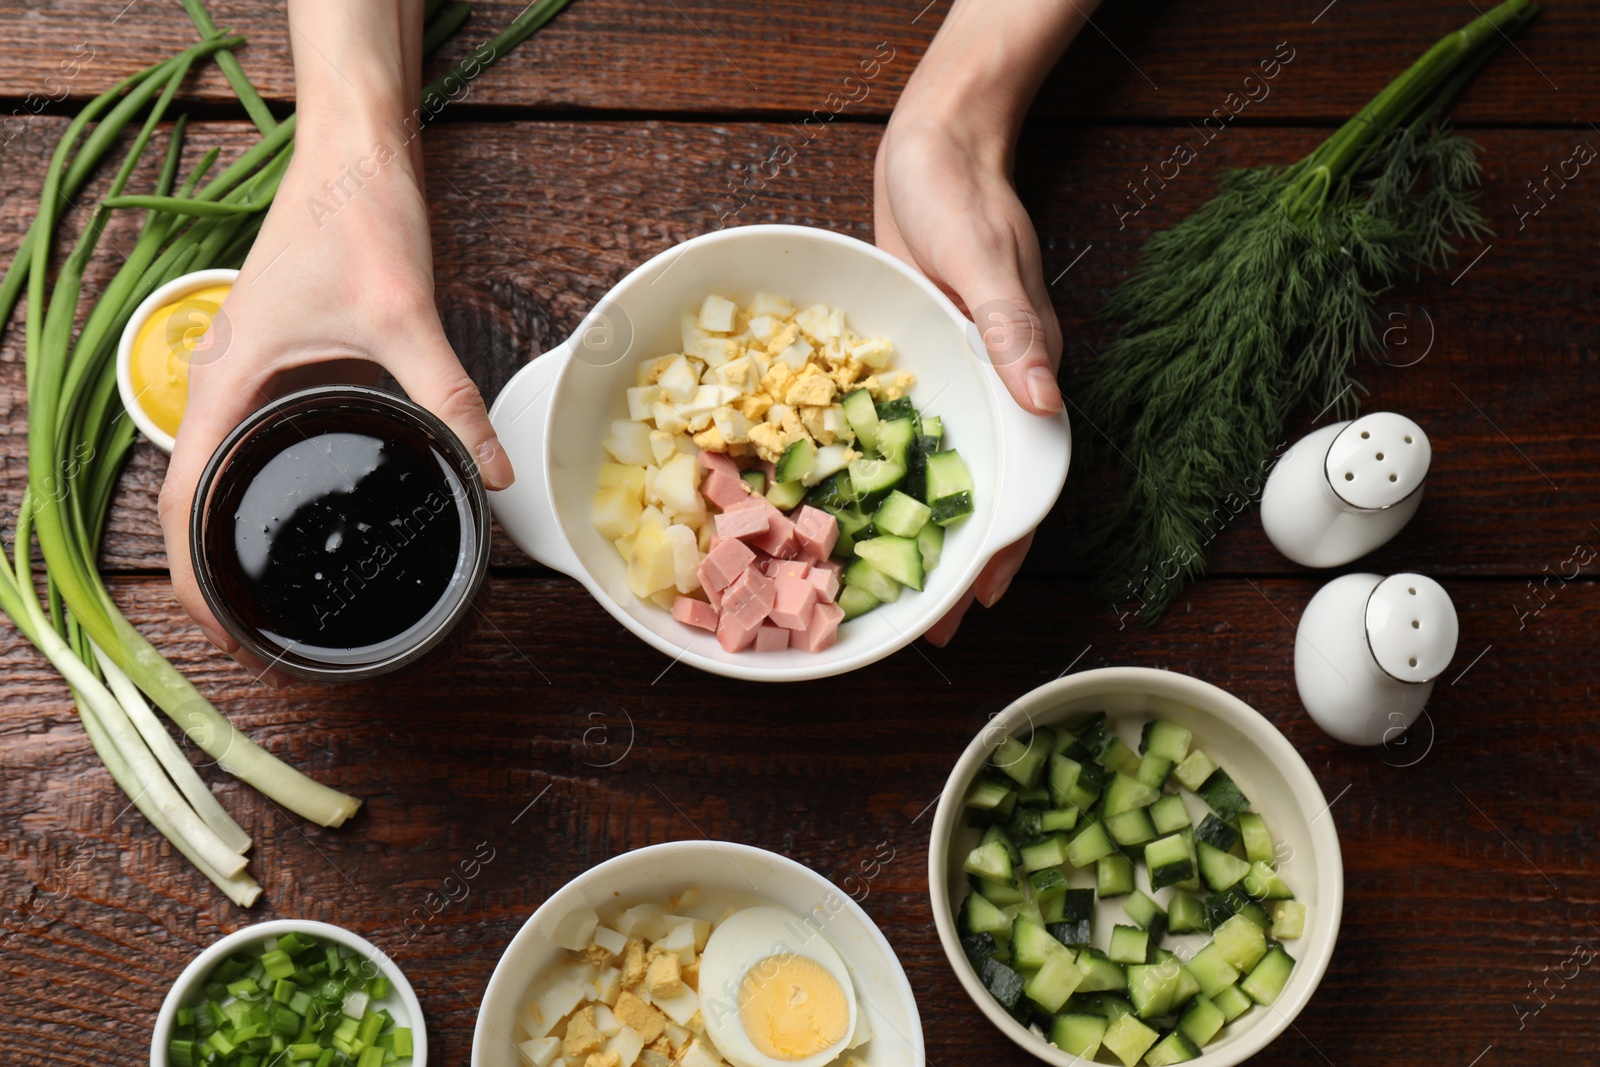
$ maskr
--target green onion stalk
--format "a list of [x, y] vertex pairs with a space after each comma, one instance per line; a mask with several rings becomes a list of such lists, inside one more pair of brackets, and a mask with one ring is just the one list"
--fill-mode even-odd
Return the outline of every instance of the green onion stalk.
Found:
[[1206, 548], [1224, 525], [1258, 494], [1291, 413], [1311, 399], [1343, 416], [1355, 408], [1359, 390], [1352, 374], [1358, 357], [1381, 351], [1373, 301], [1379, 292], [1446, 263], [1459, 243], [1484, 238], [1489, 226], [1474, 204], [1480, 175], [1476, 144], [1447, 128], [1442, 114], [1477, 69], [1538, 11], [1529, 0], [1507, 0], [1439, 41], [1313, 151], [1295, 163], [1226, 172], [1214, 198], [1171, 228], [1148, 238], [1133, 273], [1114, 291], [1100, 315], [1122, 325], [1072, 393], [1090, 433], [1081, 438], [1087, 459], [1126, 467], [1124, 496], [1101, 517], [1086, 546], [1096, 561], [1101, 593], [1146, 624], [1156, 621], [1178, 596], [1184, 582], [1203, 573]]
[[[291, 159], [295, 119], [276, 120], [233, 56], [245, 39], [216, 29], [200, 0], [182, 0], [202, 40], [130, 76], [87, 103], [66, 129], [49, 162], [36, 216], [0, 283], [0, 322], [6, 321], [24, 292], [29, 474], [10, 560], [0, 551], [0, 608], [66, 680], [91, 743], [122, 791], [189, 861], [236, 903], [249, 907], [261, 889], [245, 870], [250, 838], [224, 810], [146, 701], [153, 701], [187, 738], [221, 766], [289, 810], [325, 826], [338, 826], [356, 812], [361, 802], [300, 774], [241, 734], [120, 612], [95, 565], [116, 480], [137, 433], [118, 400], [114, 356], [120, 334], [139, 304], [157, 287], [189, 271], [242, 265]], [[177, 179], [188, 119], [176, 117], [154, 191], [129, 192], [127, 184], [193, 66], [216, 61], [261, 135], [258, 141], [207, 181], [220, 152], [211, 148], [181, 182]], [[443, 106], [438, 96], [466, 83], [563, 9], [570, 0], [538, 0], [484, 46], [424, 92], [431, 113]], [[140, 114], [144, 115], [108, 187], [50, 284], [49, 267], [59, 220]], [[142, 211], [143, 222], [132, 252], [82, 317], [82, 281], [111, 212]], [[429, 2], [425, 40], [430, 52], [461, 27], [468, 5]], [[44, 562], [42, 601], [33, 575], [35, 537]]]

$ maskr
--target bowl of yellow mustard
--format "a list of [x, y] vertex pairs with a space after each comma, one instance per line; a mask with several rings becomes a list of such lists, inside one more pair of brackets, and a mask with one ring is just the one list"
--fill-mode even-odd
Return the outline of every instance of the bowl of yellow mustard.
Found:
[[156, 445], [170, 454], [187, 402], [190, 367], [211, 344], [202, 345], [239, 273], [231, 269], [209, 269], [185, 274], [155, 289], [136, 309], [123, 329], [118, 350], [118, 386], [122, 403], [141, 432]]

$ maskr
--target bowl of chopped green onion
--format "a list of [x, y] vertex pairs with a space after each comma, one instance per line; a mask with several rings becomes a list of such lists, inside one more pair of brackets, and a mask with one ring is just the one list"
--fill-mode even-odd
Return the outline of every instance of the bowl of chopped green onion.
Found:
[[1070, 675], [1026, 693], [990, 721], [959, 758], [939, 801], [930, 836], [929, 891], [940, 941], [957, 977], [980, 1010], [1019, 1047], [1057, 1067], [1088, 1063], [1232, 1067], [1258, 1053], [1288, 1028], [1316, 990], [1330, 962], [1341, 922], [1344, 885], [1341, 852], [1330, 805], [1305, 762], [1273, 724], [1238, 698], [1198, 679], [1154, 668], [1109, 668]]
[[161, 1007], [152, 1036], [151, 1067], [193, 1067], [200, 1064], [243, 1066], [270, 1063], [288, 1067], [426, 1067], [427, 1043], [420, 1004], [409, 982], [394, 961], [372, 942], [334, 925], [306, 920], [275, 920], [252, 925], [222, 938], [194, 959], [179, 976]]

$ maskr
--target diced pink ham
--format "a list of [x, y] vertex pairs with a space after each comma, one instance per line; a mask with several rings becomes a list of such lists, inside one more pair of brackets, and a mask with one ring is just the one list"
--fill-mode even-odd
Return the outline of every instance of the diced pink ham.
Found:
[[701, 450], [697, 457], [699, 465], [708, 472], [720, 471], [738, 479], [740, 471], [727, 454], [707, 450]]
[[730, 474], [723, 470], [717, 469], [708, 472], [701, 485], [701, 493], [707, 500], [721, 508], [726, 509], [749, 497], [751, 493], [749, 486], [736, 474]]
[[789, 577], [799, 579], [804, 579], [809, 575], [810, 564], [803, 560], [774, 560], [772, 569], [766, 573], [775, 578]]
[[832, 646], [837, 638], [837, 629], [844, 616], [843, 610], [835, 605], [826, 603], [817, 603], [812, 612], [810, 622], [806, 629], [794, 632], [791, 638], [791, 645], [809, 652], [819, 652]]
[[759, 652], [781, 651], [788, 647], [790, 638], [790, 631], [782, 627], [768, 624], [764, 624], [759, 627], [754, 640], [754, 649]]
[[703, 591], [707, 594], [708, 601], [712, 607], [720, 613], [723, 595], [722, 591], [713, 589], [702, 584]]
[[776, 598], [776, 588], [774, 582], [761, 573], [756, 567], [750, 566], [724, 590], [721, 613], [723, 619], [734, 618], [740, 627], [753, 629], [761, 624], [771, 612]]
[[725, 510], [714, 517], [716, 532], [720, 538], [747, 539], [766, 532], [769, 527], [769, 514], [765, 508], [755, 507], [736, 507]]
[[748, 508], [757, 508], [765, 510], [777, 510], [762, 496], [753, 493], [723, 509], [729, 511], [736, 511]]
[[681, 623], [714, 632], [718, 629], [719, 615], [717, 609], [707, 602], [683, 596], [677, 596], [672, 611], [672, 617]]
[[756, 559], [755, 554], [742, 541], [735, 539], [726, 539], [720, 541], [699, 564], [697, 571], [703, 589], [720, 592], [728, 588]]
[[827, 560], [837, 543], [839, 531], [837, 520], [826, 512], [804, 504], [796, 514], [794, 520], [795, 536], [799, 544], [800, 555], [804, 558], [819, 561]]
[[769, 614], [771, 621], [781, 627], [791, 630], [805, 630], [810, 623], [813, 610], [817, 602], [817, 588], [803, 577], [781, 576], [774, 580], [776, 591], [774, 605]]
[[824, 563], [820, 563], [810, 568], [806, 575], [807, 580], [817, 589], [819, 600], [829, 603], [836, 602], [840, 585], [839, 570]]
[[759, 619], [752, 625], [747, 625], [730, 613], [724, 613], [719, 620], [716, 635], [719, 643], [727, 652], [739, 652], [751, 646], [761, 626]]
[[794, 523], [775, 508], [769, 513], [769, 528], [763, 533], [747, 539], [749, 545], [779, 559], [792, 559], [799, 553], [799, 546], [796, 540]]
[[776, 480], [775, 464], [771, 461], [763, 459], [757, 462], [755, 469], [759, 469], [765, 474], [768, 485], [774, 484]]

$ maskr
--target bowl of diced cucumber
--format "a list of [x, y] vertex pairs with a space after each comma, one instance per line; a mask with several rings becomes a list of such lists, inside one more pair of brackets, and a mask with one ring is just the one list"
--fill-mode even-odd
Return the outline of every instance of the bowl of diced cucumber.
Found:
[[250, 925], [218, 940], [193, 960], [176, 979], [156, 1019], [151, 1046], [151, 1067], [240, 1067], [268, 1063], [294, 1067], [427, 1067], [427, 1042], [420, 1003], [399, 966], [378, 946], [339, 926], [308, 920], [274, 920]]
[[990, 721], [959, 759], [940, 798], [931, 833], [929, 878], [933, 910], [944, 951], [972, 1000], [1009, 1038], [1038, 1058], [1063, 1067], [1088, 1062], [1152, 1067], [1191, 1062], [1198, 1067], [1230, 1067], [1261, 1051], [1288, 1026], [1310, 999], [1330, 962], [1342, 913], [1343, 873], [1339, 841], [1324, 793], [1295, 749], [1273, 725], [1245, 703], [1212, 685], [1181, 674], [1147, 668], [1107, 668], [1068, 676], [1027, 693]]

